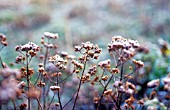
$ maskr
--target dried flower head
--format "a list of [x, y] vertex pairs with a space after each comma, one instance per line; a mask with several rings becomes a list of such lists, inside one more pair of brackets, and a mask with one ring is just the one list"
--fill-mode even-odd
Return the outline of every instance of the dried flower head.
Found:
[[3, 46], [7, 46], [8, 45], [6, 41], [6, 36], [0, 33], [0, 41]]
[[157, 79], [153, 80], [147, 83], [147, 86], [150, 88], [154, 88], [158, 86], [160, 81], [158, 80], [160, 79]]
[[21, 89], [23, 89], [26, 85], [27, 84], [23, 81], [19, 82], [19, 84], [17, 86]]
[[96, 74], [97, 70], [97, 66], [96, 65], [92, 65], [94, 66], [89, 67], [88, 73], [92, 76]]
[[120, 73], [120, 70], [117, 68], [112, 68], [111, 74], [112, 72], [112, 74], [119, 73]]
[[59, 68], [57, 69], [66, 69], [67, 60], [64, 60], [63, 58], [56, 54], [56, 55], [49, 58], [49, 62], [51, 62], [57, 67]]
[[105, 67], [109, 72], [110, 70], [110, 63], [111, 63], [110, 59], [107, 59], [107, 60], [99, 62], [98, 65], [99, 67], [104, 69]]
[[105, 91], [104, 94], [105, 95], [111, 95], [112, 93], [112, 89], [109, 89]]
[[17, 46], [15, 47], [16, 51], [20, 51], [31, 52], [29, 53], [30, 55], [34, 53], [34, 54], [40, 50], [40, 47], [37, 45], [31, 42], [28, 43], [24, 45]]
[[44, 32], [44, 37], [50, 38], [51, 39], [55, 39], [59, 38], [58, 33], [56, 33]]
[[58, 86], [51, 86], [50, 89], [54, 92], [56, 92], [60, 90], [60, 87]]
[[125, 85], [126, 92], [125, 90], [126, 93], [131, 95], [135, 93], [136, 92], [136, 88], [135, 85], [130, 82], [126, 82]]
[[37, 85], [40, 87], [44, 87], [45, 85], [45, 83], [41, 81], [39, 81]]
[[89, 42], [85, 42], [85, 43], [80, 44], [82, 45], [75, 46], [75, 50], [76, 52], [80, 52], [80, 53], [84, 55], [80, 57], [79, 56], [79, 60], [82, 62], [87, 61], [93, 59], [98, 59], [98, 55], [100, 54], [102, 49], [97, 46], [99, 45], [94, 45], [94, 44]]
[[76, 68], [81, 69], [83, 68], [83, 64], [82, 64], [75, 60], [72, 60], [71, 62]]
[[21, 109], [19, 110], [24, 110], [27, 106], [27, 104], [23, 103], [21, 104], [20, 104], [19, 108]]
[[141, 61], [133, 60], [133, 62], [136, 66], [140, 68], [143, 67], [144, 67], [144, 63]]

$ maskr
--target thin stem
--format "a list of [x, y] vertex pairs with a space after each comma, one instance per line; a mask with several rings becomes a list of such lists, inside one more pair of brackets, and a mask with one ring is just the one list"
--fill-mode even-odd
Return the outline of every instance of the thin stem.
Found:
[[[120, 106], [122, 93], [118, 92], [117, 101], [117, 106], [118, 110], [121, 110], [121, 107]], [[123, 67], [124, 65], [122, 63], [121, 68], [120, 81], [122, 81], [123, 77]]]
[[134, 72], [138, 70], [138, 68], [135, 68], [134, 71], [133, 71], [124, 77], [123, 76], [123, 80], [127, 78], [128, 78], [128, 76], [132, 75]]
[[39, 73], [37, 78], [34, 84], [34, 85], [37, 84], [38, 80], [39, 80], [40, 76], [41, 73]]
[[14, 99], [12, 99], [12, 103], [13, 103], [14, 110], [18, 110], [16, 108], [16, 105]]
[[121, 66], [121, 72], [120, 77], [120, 81], [122, 81], [123, 77], [123, 63]]
[[72, 110], [76, 109], [75, 108], [76, 103], [78, 98], [80, 89], [81, 87], [83, 74], [84, 74], [86, 66], [86, 61], [87, 63], [86, 59], [87, 61], [87, 56], [85, 59], [84, 66], [81, 77], [78, 88], [76, 96]]
[[3, 46], [0, 48], [0, 52], [4, 47], [6, 46]]
[[0, 110], [2, 110], [2, 101], [0, 99]]
[[66, 80], [73, 75], [72, 72], [71, 74], [67, 76], [67, 77], [60, 81], [59, 80], [59, 84]]
[[105, 86], [101, 96], [98, 104], [97, 107], [98, 108], [101, 103], [102, 99], [104, 95], [104, 93], [107, 87], [112, 79], [114, 75], [112, 73], [112, 75], [109, 80]]
[[38, 103], [38, 107], [42, 108], [40, 109], [42, 110], [43, 110], [43, 109], [40, 102], [38, 98], [36, 98], [36, 99]]
[[48, 110], [49, 110], [54, 98], [56, 93], [58, 92], [55, 92], [53, 96], [47, 109]]
[[5, 67], [3, 64], [2, 58], [0, 56], [0, 62], [2, 66], [2, 68], [6, 68]]
[[[29, 92], [30, 84], [29, 86], [30, 81], [29, 76], [29, 69], [28, 65], [29, 67], [28, 60], [28, 53], [26, 53], [26, 65], [27, 77], [27, 84], [28, 90]], [[28, 96], [28, 110], [30, 110], [30, 98]]]
[[[46, 97], [45, 99], [46, 95], [46, 87], [44, 85], [43, 90], [43, 108], [46, 109]], [[46, 64], [49, 50], [48, 49], [50, 48], [47, 47], [46, 49], [44, 61], [44, 69], [46, 66]], [[45, 77], [43, 77], [43, 81], [45, 84], [46, 80]], [[48, 40], [48, 45], [49, 43], [49, 38]]]
[[[58, 97], [60, 108], [62, 110], [62, 105], [60, 95], [60, 91], [58, 91]], [[59, 75], [57, 75], [57, 86], [59, 86]]]
[[63, 109], [72, 101], [76, 93], [70, 98], [70, 99], [63, 107]]

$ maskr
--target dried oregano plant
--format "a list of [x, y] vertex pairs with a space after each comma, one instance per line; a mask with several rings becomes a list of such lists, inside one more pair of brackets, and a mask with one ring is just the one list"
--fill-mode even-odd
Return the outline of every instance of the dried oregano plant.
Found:
[[[59, 47], [55, 44], [55, 40], [60, 37], [57, 34], [45, 32], [41, 40], [42, 47], [30, 42], [24, 45], [18, 45], [15, 49], [20, 55], [16, 57], [16, 63], [22, 65], [21, 70], [16, 69], [12, 69], [5, 65], [1, 58], [1, 64], [3, 68], [0, 71], [0, 109], [4, 108], [17, 110], [18, 109], [22, 110], [26, 109], [30, 110], [34, 109], [41, 110], [59, 109], [62, 110], [73, 109], [71, 110], [79, 109], [82, 102], [89, 103], [93, 102], [94, 107], [93, 108], [97, 110], [109, 109], [110, 108], [117, 110], [130, 109], [141, 109], [137, 107], [142, 107], [144, 103], [144, 98], [138, 101], [134, 96], [137, 91], [135, 85], [130, 81], [133, 77], [133, 74], [138, 70], [144, 66], [144, 62], [133, 59], [133, 58], [138, 51], [140, 47], [138, 41], [124, 38], [120, 36], [113, 36], [111, 43], [108, 43], [108, 54], [110, 54], [110, 58], [103, 61], [99, 61], [102, 50], [99, 46], [89, 42], [82, 43], [81, 45], [75, 46], [75, 52], [79, 53], [78, 57], [71, 55], [64, 51], [60, 52], [56, 49]], [[148, 87], [154, 88], [151, 94], [151, 99], [155, 98], [156, 91], [155, 87], [159, 86], [159, 80], [154, 80], [148, 83]], [[38, 70], [35, 70], [35, 68], [31, 67], [31, 62], [33, 58], [39, 60]], [[0, 35], [0, 39], [2, 47], [7, 46], [6, 39], [5, 35]], [[169, 91], [169, 86], [168, 77], [164, 79], [165, 85], [165, 89]], [[12, 102], [12, 106], [7, 105]], [[133, 106], [138, 104], [140, 106]], [[94, 63], [98, 61], [100, 63]]]

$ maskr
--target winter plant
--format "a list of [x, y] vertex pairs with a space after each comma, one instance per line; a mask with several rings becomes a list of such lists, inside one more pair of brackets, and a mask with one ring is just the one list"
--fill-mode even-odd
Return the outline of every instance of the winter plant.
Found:
[[[58, 52], [58, 46], [54, 41], [59, 38], [58, 34], [47, 32], [45, 32], [41, 39], [41, 45], [37, 45], [32, 42], [29, 42], [23, 45], [19, 45], [15, 47], [16, 52], [18, 52], [15, 63], [22, 67], [18, 69], [11, 68], [3, 62], [2, 58], [0, 56], [0, 62], [2, 67], [0, 70], [0, 109], [29, 110], [37, 109], [38, 110], [53, 110], [51, 109], [60, 110], [74, 110], [81, 109], [81, 105], [85, 103], [92, 105], [89, 109], [100, 110], [111, 110], [109, 109], [118, 110], [136, 110], [141, 110], [145, 108], [151, 110], [156, 106], [149, 103], [153, 102], [157, 106], [167, 109], [170, 106], [165, 106], [164, 103], [160, 103], [160, 101], [157, 97], [157, 88], [160, 83], [160, 79], [153, 80], [147, 84], [148, 88], [152, 89], [149, 97], [137, 98], [136, 95], [138, 93], [138, 89], [133, 82], [134, 74], [144, 67], [144, 62], [135, 59], [135, 55], [141, 50], [141, 47], [137, 40], [128, 39], [120, 36], [116, 36], [112, 37], [111, 42], [107, 46], [109, 56], [110, 54], [110, 59], [106, 59], [102, 61], [100, 57], [102, 53], [102, 49], [97, 45], [90, 42], [84, 42], [79, 45], [75, 46], [76, 55], [70, 55], [64, 51]], [[169, 75], [163, 79], [164, 89], [170, 93], [170, 75]], [[0, 34], [0, 40], [1, 44], [0, 51], [7, 45], [6, 38], [4, 34]], [[35, 58], [39, 63], [36, 68], [30, 64], [35, 62]], [[167, 94], [165, 98], [168, 98], [169, 94]]]

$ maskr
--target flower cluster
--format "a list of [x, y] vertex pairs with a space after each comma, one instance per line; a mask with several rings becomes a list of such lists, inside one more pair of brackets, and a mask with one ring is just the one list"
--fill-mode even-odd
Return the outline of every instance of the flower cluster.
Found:
[[30, 52], [28, 53], [32, 56], [35, 56], [36, 55], [36, 51], [37, 53], [40, 49], [41, 48], [37, 45], [31, 42], [28, 43], [24, 45], [17, 46], [15, 47], [16, 51], [21, 51]]
[[74, 69], [73, 72], [79, 73], [81, 71], [79, 70], [83, 68], [83, 64], [82, 64], [75, 60], [73, 60], [70, 62], [74, 65]]
[[150, 88], [154, 88], [158, 86], [160, 82], [159, 79], [154, 79], [156, 80], [153, 80], [147, 83], [147, 86]]
[[60, 69], [66, 69], [67, 60], [64, 60], [63, 58], [56, 54], [55, 56], [49, 57], [49, 62], [51, 62], [57, 67]]
[[85, 81], [89, 82], [90, 81], [90, 77], [91, 75], [87, 73], [88, 74], [83, 75], [81, 79], [82, 83], [86, 82]]
[[108, 48], [109, 52], [114, 51], [121, 49], [124, 49], [129, 50], [131, 48], [138, 48], [140, 46], [138, 42], [138, 41], [133, 40], [124, 38], [120, 36], [115, 36], [112, 38], [112, 42], [108, 44]]
[[134, 59], [133, 62], [136, 66], [140, 68], [144, 67], [144, 63], [142, 61], [138, 61]]
[[140, 45], [139, 45], [138, 41], [133, 40], [131, 39], [127, 39], [120, 36], [115, 36], [112, 38], [112, 42], [108, 44], [108, 51], [111, 52], [116, 51], [121, 49], [123, 52], [123, 56], [126, 58], [131, 59], [135, 54], [135, 49], [139, 48]]
[[7, 46], [8, 45], [6, 41], [6, 36], [0, 33], [0, 41], [3, 46]]
[[50, 89], [54, 92], [56, 92], [60, 90], [60, 87], [58, 86], [51, 86]]
[[57, 39], [59, 37], [58, 34], [59, 33], [56, 33], [44, 32], [44, 37], [46, 37], [52, 39]]
[[135, 85], [130, 82], [125, 82], [125, 84], [120, 81], [117, 81], [112, 85], [116, 88], [118, 88], [118, 91], [122, 93], [125, 93], [131, 95], [135, 93], [136, 92], [136, 88]]
[[102, 49], [97, 46], [99, 45], [94, 45], [93, 43], [87, 42], [86, 43], [82, 43], [80, 47], [80, 45], [76, 46], [75, 47], [75, 51], [78, 52], [82, 53], [84, 55], [80, 57], [79, 56], [79, 60], [82, 62], [84, 62], [86, 60], [87, 61], [91, 59], [98, 59], [98, 55], [100, 54]]
[[90, 67], [89, 66], [88, 72], [91, 76], [95, 75], [97, 71], [97, 67], [98, 66], [94, 65]]
[[99, 67], [104, 69], [105, 68], [110, 71], [110, 63], [111, 63], [110, 59], [107, 59], [107, 60], [99, 62], [98, 65]]
[[[50, 38], [51, 39], [55, 39], [59, 38], [58, 33], [55, 33], [45, 32], [42, 38], [41, 39], [41, 45], [42, 43], [45, 47], [50, 48], [57, 48], [58, 46], [52, 43], [49, 43]], [[49, 39], [47, 40], [49, 41], [45, 42], [45, 38]]]
[[27, 70], [25, 67], [23, 67], [20, 69], [21, 75], [22, 77], [26, 77], [27, 75], [30, 76], [34, 74], [34, 69], [32, 68], [28, 68], [28, 73]]
[[127, 103], [124, 105], [125, 109], [128, 109], [135, 110], [135, 106], [133, 106], [133, 104], [135, 100], [133, 96], [131, 96], [131, 97], [124, 101]]

